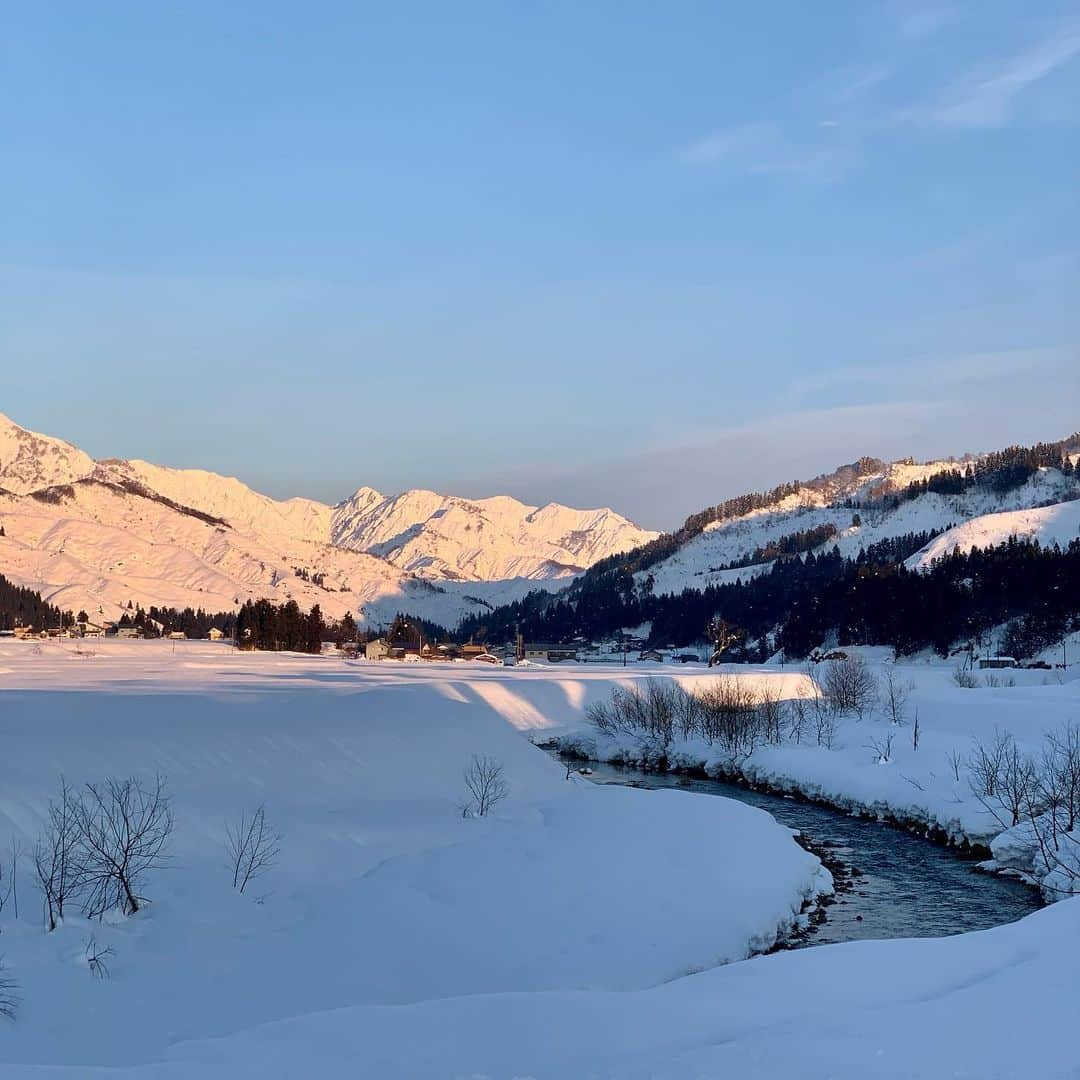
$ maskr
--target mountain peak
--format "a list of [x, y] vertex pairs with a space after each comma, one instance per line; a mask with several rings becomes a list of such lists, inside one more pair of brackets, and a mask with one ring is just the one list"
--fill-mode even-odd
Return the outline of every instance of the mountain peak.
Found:
[[0, 412], [0, 488], [20, 495], [54, 486], [70, 484], [91, 474], [95, 468], [93, 459], [77, 447], [60, 439], [40, 434], [22, 427]]

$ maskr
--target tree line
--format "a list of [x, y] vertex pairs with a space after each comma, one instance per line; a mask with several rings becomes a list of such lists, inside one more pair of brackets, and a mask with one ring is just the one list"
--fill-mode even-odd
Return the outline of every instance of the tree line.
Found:
[[1023, 486], [1042, 468], [1053, 468], [1067, 478], [1077, 474], [1070, 455], [1070, 448], [1076, 439], [1075, 435], [1072, 439], [1054, 443], [1041, 443], [1028, 447], [1016, 445], [987, 454], [961, 468], [960, 466], [942, 470], [921, 481], [913, 481], [902, 491], [885, 499], [886, 504], [895, 506], [928, 493], [947, 495], [960, 495], [974, 488], [981, 488], [1001, 495]]
[[61, 618], [60, 609], [44, 601], [39, 593], [16, 585], [0, 574], [0, 630], [11, 630], [18, 626], [27, 626], [39, 631], [49, 626], [59, 626]]

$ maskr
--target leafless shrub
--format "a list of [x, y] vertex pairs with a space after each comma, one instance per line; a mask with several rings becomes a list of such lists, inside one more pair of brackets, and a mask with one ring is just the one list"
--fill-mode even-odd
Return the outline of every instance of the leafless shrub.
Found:
[[585, 708], [585, 722], [602, 735], [615, 735], [618, 730], [616, 725], [614, 712], [606, 702], [592, 702]]
[[108, 960], [115, 955], [113, 947], [104, 947], [98, 944], [93, 934], [84, 943], [84, 953], [90, 972], [95, 978], [103, 980], [109, 978], [110, 972], [108, 965]]
[[479, 817], [486, 816], [496, 804], [507, 797], [509, 793], [509, 786], [503, 775], [503, 765], [497, 759], [482, 754], [473, 756], [469, 765], [464, 771], [465, 784], [472, 798], [471, 807]]
[[13, 905], [13, 913], [16, 921], [19, 917], [18, 892], [18, 865], [25, 851], [21, 842], [16, 838], [12, 838], [9, 854], [9, 861], [10, 869], [6, 876], [6, 885], [4, 882], [5, 872], [2, 858], [0, 858], [0, 914], [10, 901]]
[[975, 688], [978, 684], [975, 674], [968, 668], [961, 664], [956, 666], [952, 673], [952, 680], [956, 686], [963, 688]]
[[100, 784], [87, 784], [83, 796], [73, 805], [79, 838], [79, 855], [85, 888], [83, 911], [90, 917], [99, 917], [116, 906], [127, 915], [137, 912], [146, 900], [138, 891], [145, 872], [163, 866], [165, 848], [172, 832], [173, 820], [163, 777], [157, 776], [152, 787], [145, 786], [136, 778], [119, 779], [111, 778]]
[[1046, 818], [1045, 826], [1050, 830], [1055, 850], [1059, 845], [1059, 835], [1074, 832], [1080, 824], [1080, 726], [1073, 722], [1059, 731], [1047, 734], [1037, 771], [1037, 803], [1032, 807]]
[[785, 710], [783, 701], [778, 688], [770, 688], [767, 683], [760, 690], [758, 696], [758, 709], [763, 739], [767, 742], [778, 746], [783, 740], [783, 731]]
[[989, 748], [978, 742], [969, 763], [969, 784], [974, 797], [987, 809], [1003, 828], [1009, 828], [1019, 824], [1023, 811], [1030, 806], [1037, 789], [1037, 772], [1033, 760], [1020, 750], [1010, 733], [999, 731]]
[[673, 704], [675, 719], [675, 725], [680, 735], [684, 740], [689, 739], [701, 731], [701, 704], [697, 696], [677, 686]]
[[807, 673], [815, 693], [809, 700], [811, 709], [817, 745], [832, 749], [834, 743], [837, 727], [836, 717], [816, 676], [815, 672], [811, 670]]
[[18, 981], [9, 975], [1, 957], [0, 960], [0, 1015], [10, 1020], [14, 1020], [20, 1003], [20, 987]]
[[699, 692], [703, 735], [710, 744], [717, 743], [732, 758], [749, 755], [764, 739], [764, 730], [758, 698], [749, 686], [736, 677], [722, 676], [710, 686]]
[[76, 809], [78, 798], [68, 786], [62, 776], [59, 800], [50, 802], [45, 830], [33, 853], [33, 860], [39, 888], [42, 894], [44, 922], [51, 932], [63, 918], [66, 904], [82, 891], [84, 877], [80, 857], [80, 832], [78, 827]]
[[882, 706], [887, 719], [893, 724], [899, 726], [906, 722], [910, 699], [914, 686], [910, 681], [902, 680], [892, 666], [886, 666], [881, 688], [881, 694]]
[[587, 721], [599, 732], [610, 735], [626, 734], [647, 740], [664, 751], [669, 747], [676, 731], [686, 739], [700, 728], [701, 705], [699, 701], [677, 684], [662, 679], [647, 679], [643, 685], [630, 688], [617, 686], [612, 689], [610, 701], [590, 704], [586, 714]]
[[811, 716], [811, 706], [808, 700], [800, 696], [790, 699], [788, 712], [789, 724], [789, 736], [794, 743], [800, 744], [804, 736], [808, 733]]
[[877, 683], [870, 665], [861, 655], [855, 654], [843, 659], [830, 660], [824, 667], [824, 672], [821, 678], [821, 686], [826, 700], [834, 712], [841, 714], [853, 714], [860, 720], [873, 708], [877, 698]]
[[954, 781], [958, 783], [960, 778], [960, 768], [963, 762], [963, 758], [960, 752], [954, 749], [947, 754], [947, 761], [954, 777]]
[[233, 887], [242, 894], [250, 883], [272, 869], [280, 852], [281, 834], [266, 822], [265, 805], [260, 805], [251, 815], [241, 814], [238, 821], [225, 827], [226, 840], [225, 846], [233, 876]]
[[989, 688], [997, 688], [1001, 686], [1001, 681], [998, 676], [992, 673], [989, 673], [984, 676], [984, 685]]
[[884, 738], [871, 737], [868, 749], [872, 750], [875, 756], [876, 763], [881, 764], [887, 764], [891, 762], [892, 758], [892, 752], [893, 732], [889, 731]]

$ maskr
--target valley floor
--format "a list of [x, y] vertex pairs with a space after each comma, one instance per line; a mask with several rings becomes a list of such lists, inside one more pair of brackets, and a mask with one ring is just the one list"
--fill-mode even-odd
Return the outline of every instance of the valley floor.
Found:
[[[242, 653], [204, 643], [8, 643], [0, 643], [0, 842], [33, 846], [62, 773], [71, 783], [132, 774], [166, 776], [176, 822], [169, 867], [148, 875], [144, 911], [91, 923], [74, 915], [50, 935], [41, 926], [29, 857], [17, 861], [18, 917], [10, 900], [0, 912], [0, 953], [20, 999], [15, 1019], [0, 1026], [0, 1076], [297, 1077], [869, 1077], [1076, 1077], [1077, 1052], [1069, 1021], [1080, 1006], [1075, 960], [1080, 939], [1080, 900], [1065, 901], [1009, 927], [948, 939], [855, 943], [747, 959], [791, 928], [807, 900], [830, 887], [827, 873], [767, 813], [717, 796], [596, 787], [572, 777], [528, 740], [581, 729], [584, 708], [621, 682], [670, 673], [671, 669], [368, 664], [327, 658]], [[283, 835], [278, 864], [242, 896], [233, 891], [223, 845], [225, 824], [261, 804]], [[462, 817], [463, 771], [475, 753], [501, 760], [511, 795], [484, 819]], [[1009, 688], [1033, 727], [1067, 713], [1076, 701], [1075, 685]], [[1004, 720], [988, 696], [955, 720], [945, 686], [938, 714], [925, 705], [928, 758], [932, 731]], [[89, 937], [112, 950], [109, 979], [94, 980], [85, 961]], [[758, 672], [797, 693], [800, 674]], [[689, 682], [715, 678], [702, 670], [678, 674]]]

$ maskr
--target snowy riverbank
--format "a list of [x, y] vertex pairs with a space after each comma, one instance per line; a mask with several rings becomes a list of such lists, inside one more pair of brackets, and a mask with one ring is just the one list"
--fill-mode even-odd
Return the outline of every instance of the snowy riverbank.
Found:
[[[869, 669], [882, 686], [889, 672], [906, 694], [902, 723], [892, 723], [884, 702], [867, 708], [861, 717], [851, 714], [829, 718], [828, 746], [818, 744], [811, 717], [797, 742], [789, 729], [778, 742], [755, 746], [750, 753], [733, 754], [719, 742], [675, 732], [668, 742], [626, 731], [599, 731], [585, 720], [549, 740], [561, 749], [581, 757], [651, 769], [658, 768], [729, 779], [782, 794], [792, 794], [850, 813], [887, 821], [932, 839], [993, 856], [987, 867], [1022, 873], [1043, 885], [1048, 899], [1060, 899], [1070, 885], [1057, 870], [1040, 863], [1039, 844], [1030, 827], [1012, 827], [1008, 809], [999, 799], [982, 797], [973, 789], [972, 758], [976, 749], [1007, 735], [1021, 753], [1036, 761], [1046, 748], [1046, 736], [1080, 720], [1080, 680], [1042, 671], [989, 672], [973, 687], [956, 686], [953, 667], [938, 663], [893, 664], [882, 650], [852, 650], [867, 654]], [[772, 691], [783, 702], [815, 693], [811, 681], [778, 669], [732, 666], [721, 673], [678, 682], [696, 694], [726, 678], [755, 694]]]

